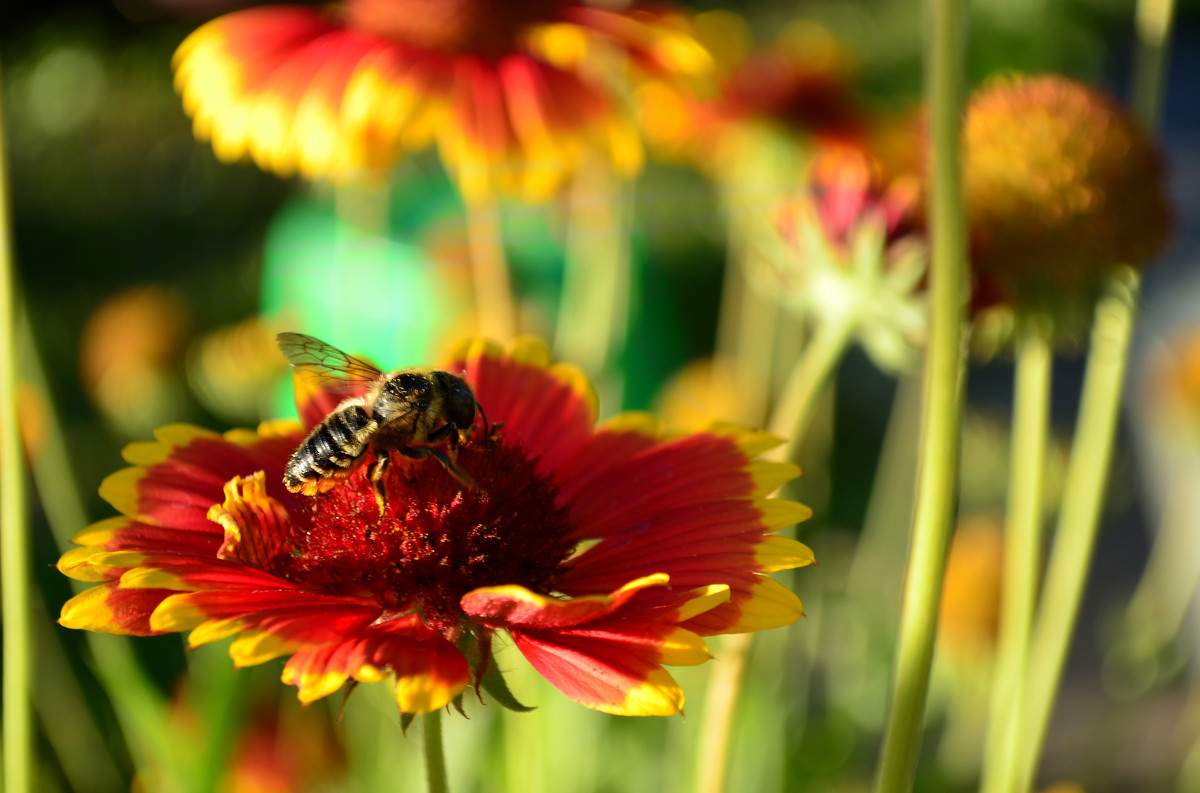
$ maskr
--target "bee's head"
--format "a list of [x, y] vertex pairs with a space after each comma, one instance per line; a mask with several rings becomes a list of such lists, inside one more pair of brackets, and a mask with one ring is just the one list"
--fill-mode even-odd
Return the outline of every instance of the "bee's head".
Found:
[[476, 401], [472, 391], [462, 378], [443, 371], [432, 372], [432, 377], [436, 381], [444, 396], [444, 417], [447, 423], [451, 423], [461, 430], [465, 430], [473, 425], [476, 412]]

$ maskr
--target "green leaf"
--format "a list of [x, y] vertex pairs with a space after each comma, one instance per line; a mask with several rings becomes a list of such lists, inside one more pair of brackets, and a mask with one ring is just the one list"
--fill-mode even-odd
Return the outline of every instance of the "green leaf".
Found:
[[516, 699], [509, 689], [505, 680], [495, 664], [488, 664], [483, 673], [479, 682], [484, 691], [485, 691], [502, 706], [512, 711], [519, 712], [530, 712], [536, 708], [524, 705]]

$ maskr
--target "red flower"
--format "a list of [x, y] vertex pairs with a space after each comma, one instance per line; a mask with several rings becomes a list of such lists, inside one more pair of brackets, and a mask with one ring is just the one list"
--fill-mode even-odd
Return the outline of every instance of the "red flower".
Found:
[[586, 148], [597, 149], [626, 175], [641, 169], [642, 155], [639, 136], [608, 85], [587, 72], [580, 61], [598, 43], [615, 47], [639, 66], [665, 74], [696, 74], [708, 68], [708, 54], [664, 13], [608, 11], [568, 0], [527, 0], [499, 3], [484, 0], [348, 0], [334, 7], [274, 6], [237, 11], [204, 25], [183, 42], [175, 56], [176, 81], [199, 138], [212, 140], [217, 156], [229, 162], [250, 156], [259, 166], [281, 174], [340, 179], [390, 169], [406, 151], [422, 149], [434, 140], [468, 198], [504, 190], [532, 199], [547, 197], [574, 170]]
[[[491, 421], [503, 424], [487, 439], [478, 428], [459, 452], [456, 464], [479, 484], [477, 491], [465, 488], [435, 461], [395, 458], [383, 481], [386, 497], [382, 515], [364, 466], [337, 487], [314, 498], [291, 494], [282, 485], [283, 466], [305, 431], [276, 423], [220, 435], [180, 424], [159, 430], [156, 441], [128, 446], [124, 455], [134, 466], [106, 478], [100, 493], [123, 514], [83, 531], [58, 566], [74, 578], [101, 583], [65, 604], [61, 622], [70, 627], [140, 635], [189, 630], [192, 645], [236, 635], [230, 651], [239, 666], [291, 654], [282, 677], [308, 702], [337, 690], [349, 679], [373, 682], [392, 674], [401, 711], [426, 712], [446, 705], [486, 669], [493, 632], [504, 629], [539, 672], [572, 699], [595, 709], [631, 716], [678, 713], [684, 696], [663, 665], [698, 664], [709, 658], [702, 636], [788, 625], [802, 613], [798, 598], [766, 574], [814, 562], [808, 547], [772, 533], [810, 516], [807, 507], [767, 495], [798, 471], [790, 465], [754, 459], [777, 439], [724, 426], [673, 439], [660, 437], [651, 416], [622, 415], [596, 428], [590, 386], [573, 366], [551, 365], [544, 345], [525, 340], [506, 351], [476, 342], [446, 368], [462, 372]], [[330, 394], [319, 391], [299, 405], [304, 424], [312, 427], [333, 405]]]

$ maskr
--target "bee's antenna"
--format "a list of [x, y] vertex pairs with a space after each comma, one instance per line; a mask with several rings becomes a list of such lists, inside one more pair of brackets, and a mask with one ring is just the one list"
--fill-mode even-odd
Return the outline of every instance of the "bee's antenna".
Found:
[[475, 399], [475, 405], [482, 417], [484, 426], [483, 439], [486, 441], [490, 435], [490, 427], [488, 419], [482, 405]]

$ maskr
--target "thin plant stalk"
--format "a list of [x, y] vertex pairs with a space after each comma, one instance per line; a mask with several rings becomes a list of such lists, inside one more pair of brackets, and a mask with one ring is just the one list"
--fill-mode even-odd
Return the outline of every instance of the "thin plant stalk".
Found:
[[0, 411], [0, 540], [0, 573], [2, 577], [3, 657], [3, 755], [5, 790], [11, 793], [28, 793], [34, 786], [34, 744], [32, 706], [33, 678], [33, 637], [31, 619], [31, 554], [25, 486], [25, 463], [22, 452], [17, 411], [17, 363], [16, 326], [17, 283], [12, 252], [3, 118], [0, 114]]
[[725, 789], [729, 758], [729, 749], [738, 696], [740, 692], [746, 664], [752, 644], [752, 633], [728, 635], [722, 642], [717, 659], [710, 671], [697, 747], [695, 789], [699, 793], [722, 793]]
[[947, 552], [955, 517], [963, 403], [966, 230], [961, 180], [960, 123], [965, 90], [964, 37], [967, 4], [962, 0], [932, 0], [929, 4], [928, 72], [927, 89], [931, 111], [932, 176], [930, 202], [931, 234], [931, 328], [926, 368], [917, 492], [892, 691], [875, 784], [876, 793], [898, 793], [911, 790], [920, 746]]
[[1005, 538], [1003, 593], [984, 759], [982, 790], [986, 793], [1018, 793], [1015, 783], [1018, 776], [1019, 726], [1026, 681], [1026, 661], [1039, 581], [1040, 561], [1040, 535], [1053, 354], [1049, 330], [1039, 316], [1027, 318], [1017, 343], [1012, 447]]
[[569, 196], [567, 242], [563, 287], [555, 336], [555, 350], [558, 357], [578, 364], [592, 377], [600, 379], [625, 345], [628, 322], [628, 307], [632, 278], [627, 223], [625, 217], [625, 189], [610, 166], [594, 158], [578, 171]]
[[756, 263], [754, 257], [761, 254], [754, 240], [754, 232], [773, 233], [766, 223], [754, 224], [748, 222], [737, 213], [729, 211], [729, 248], [718, 319], [713, 377], [716, 383], [723, 383], [729, 378], [738, 383], [739, 395], [737, 414], [728, 418], [750, 426], [761, 426], [771, 397], [776, 346], [775, 342], [780, 323], [780, 306], [778, 300], [767, 296], [751, 282], [750, 273]]
[[[819, 325], [793, 369], [783, 396], [770, 423], [770, 431], [789, 439], [779, 456], [786, 460], [794, 458], [805, 437], [816, 406], [831, 380], [853, 336], [856, 324], [851, 313]], [[725, 638], [721, 646], [719, 664], [711, 672], [699, 734], [697, 770], [695, 789], [700, 793], [720, 793], [725, 787], [731, 732], [746, 665], [753, 642], [752, 634], [735, 634]]]
[[1136, 11], [1137, 44], [1134, 55], [1132, 101], [1134, 111], [1148, 130], [1157, 130], [1160, 124], [1162, 106], [1165, 94], [1165, 71], [1175, 10], [1175, 0], [1139, 0]]
[[447, 793], [448, 787], [443, 741], [443, 735], [440, 709], [425, 714], [422, 718], [424, 737], [424, 755], [429, 793]]
[[[1029, 681], [1025, 711], [1019, 728], [1023, 738], [1017, 784], [1028, 788], [1034, 780], [1082, 597], [1103, 505], [1117, 425], [1140, 282], [1138, 274], [1130, 268], [1118, 268], [1109, 273], [1096, 308], [1077, 427], [1068, 464], [1054, 546], [1051, 553], [1044, 595], [1033, 632], [1028, 671]], [[1174, 0], [1139, 0], [1136, 13], [1137, 44], [1135, 52], [1133, 94], [1133, 109], [1150, 132], [1156, 131], [1162, 110], [1167, 56], [1175, 9]]]
[[1018, 727], [1021, 741], [1016, 789], [1027, 790], [1034, 779], [1091, 562], [1106, 489], [1115, 436], [1138, 289], [1138, 277], [1130, 270], [1124, 269], [1122, 277], [1112, 276], [1096, 310], [1076, 432], [1067, 468], [1056, 534], [1047, 572], [1045, 590], [1032, 635], [1025, 712]]
[[[166, 730], [167, 708], [165, 699], [144, 671], [134, 654], [128, 638], [85, 631], [84, 636], [94, 663], [93, 669], [113, 704], [114, 710], [136, 764], [142, 768], [154, 766], [163, 770], [164, 778], [183, 784], [190, 778], [177, 758]], [[50, 394], [28, 316], [23, 313], [19, 317], [19, 350], [21, 365], [33, 388], [41, 394], [47, 410], [45, 434], [40, 452], [31, 459], [33, 481], [58, 551], [62, 554], [71, 547], [71, 537], [89, 523], [72, 466], [59, 412]], [[84, 584], [72, 582], [75, 592], [82, 591]]]
[[816, 328], [791, 372], [769, 423], [770, 432], [788, 439], [781, 456], [785, 460], [794, 462], [806, 436], [816, 407], [852, 340], [857, 326], [857, 318], [850, 312], [838, 317], [824, 320]]
[[491, 199], [478, 198], [467, 203], [467, 231], [478, 328], [483, 335], [505, 341], [514, 337], [517, 328], [516, 311], [509, 269], [503, 241], [499, 208]]

